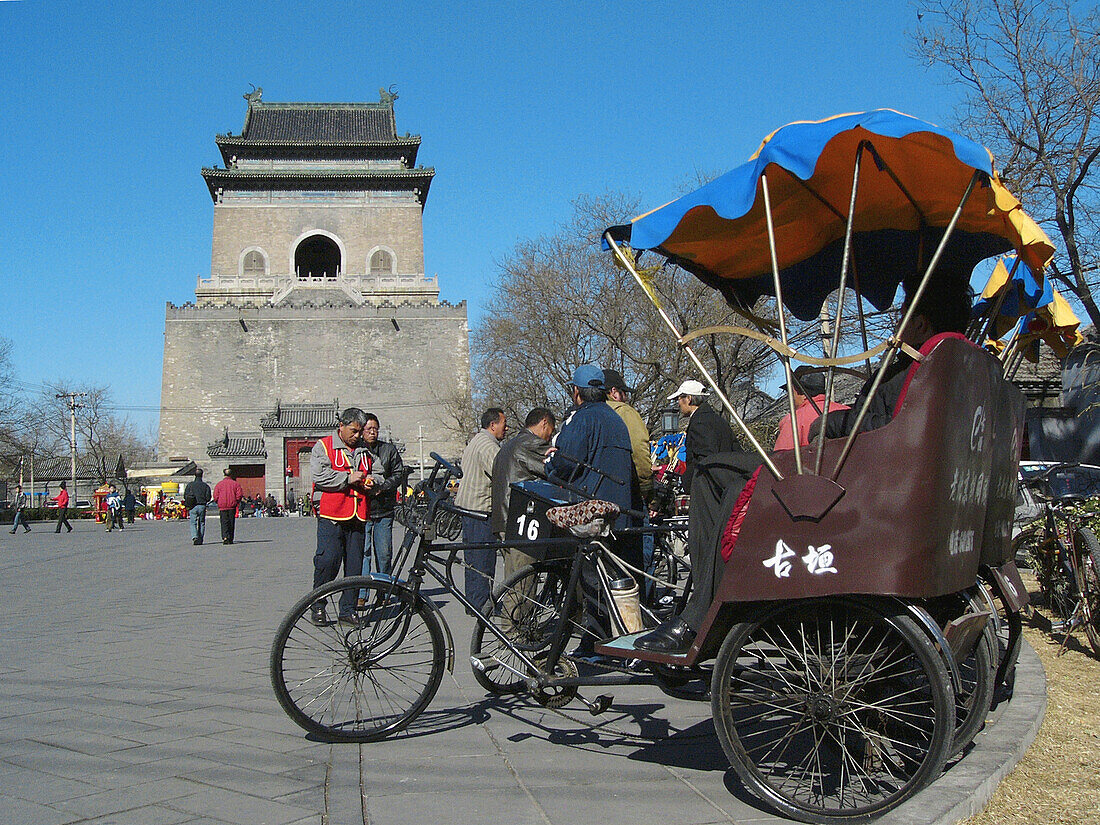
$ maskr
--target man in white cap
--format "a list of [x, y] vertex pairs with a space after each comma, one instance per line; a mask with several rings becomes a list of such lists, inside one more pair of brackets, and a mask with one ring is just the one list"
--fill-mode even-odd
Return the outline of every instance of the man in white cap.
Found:
[[705, 402], [706, 389], [699, 381], [688, 379], [668, 399], [678, 401], [681, 413], [689, 416], [686, 439], [686, 467], [684, 483], [691, 496], [689, 515], [689, 553], [694, 584], [692, 592], [681, 614], [671, 618], [635, 641], [636, 648], [666, 653], [684, 653], [690, 648], [709, 608], [724, 568], [717, 563], [716, 536], [729, 510], [722, 505], [724, 498], [739, 491], [759, 461], [758, 456], [746, 454], [736, 443], [730, 426]]
[[690, 492], [693, 476], [699, 461], [713, 454], [732, 451], [738, 448], [729, 424], [710, 407], [706, 400], [707, 389], [701, 382], [688, 378], [667, 400], [677, 400], [681, 414], [689, 417], [686, 436], [686, 468], [683, 479], [684, 489]]

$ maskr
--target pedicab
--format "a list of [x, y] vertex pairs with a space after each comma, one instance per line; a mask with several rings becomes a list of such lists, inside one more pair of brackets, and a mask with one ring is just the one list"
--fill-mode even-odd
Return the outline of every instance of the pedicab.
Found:
[[[906, 275], [919, 299], [941, 259], [964, 268], [1012, 248], [1038, 272], [1053, 252], [1049, 242], [996, 177], [988, 151], [969, 140], [896, 112], [881, 110], [784, 127], [767, 138], [751, 161], [692, 193], [604, 234], [605, 247], [637, 282], [761, 460], [761, 468], [733, 505], [713, 549], [726, 560], [713, 602], [688, 651], [669, 655], [635, 647], [640, 632], [620, 620], [595, 653], [652, 670], [582, 675], [565, 651], [583, 559], [598, 555], [614, 512], [593, 501], [523, 511], [524, 531], [513, 539], [539, 561], [483, 605], [473, 605], [455, 583], [450, 570], [462, 549], [491, 545], [435, 544], [434, 516], [441, 510], [476, 516], [451, 504], [445, 486], [462, 472], [441, 458], [420, 488], [430, 502], [422, 518], [410, 524], [390, 576], [376, 574], [334, 581], [303, 596], [282, 620], [271, 651], [271, 677], [278, 701], [297, 724], [333, 741], [376, 741], [406, 729], [431, 701], [454, 656], [453, 639], [437, 604], [420, 590], [426, 576], [438, 582], [477, 619], [470, 659], [479, 683], [494, 693], [525, 693], [549, 708], [580, 698], [594, 714], [606, 709], [612, 697], [584, 700], [576, 688], [703, 674], [709, 681], [714, 723], [723, 748], [743, 784], [784, 815], [810, 822], [859, 822], [882, 816], [931, 782], [981, 725], [993, 685], [1014, 654], [994, 648], [990, 623], [1018, 614], [1027, 596], [1012, 561], [1011, 525], [1023, 416], [1023, 396], [1003, 378], [1000, 362], [961, 335], [939, 335], [913, 351], [906, 389], [886, 426], [861, 432], [868, 405], [859, 410], [850, 435], [775, 454], [761, 446], [691, 346], [699, 335], [750, 335], [775, 350], [790, 386], [793, 360], [826, 370], [826, 423], [837, 371], [882, 355], [871, 384], [876, 389], [900, 349], [912, 308], [886, 342], [839, 356], [846, 294], [885, 310]], [[639, 266], [644, 251], [652, 251], [695, 274], [756, 324], [758, 298], [775, 298], [778, 324], [680, 331], [660, 303], [660, 269]], [[785, 313], [812, 320], [835, 292], [834, 334], [827, 358], [799, 352], [789, 343]], [[356, 612], [328, 622], [324, 612], [349, 602]]]
[[[860, 432], [872, 397], [903, 345], [904, 333], [938, 264], [969, 273], [977, 262], [1011, 249], [1037, 273], [1054, 253], [1049, 241], [998, 179], [988, 150], [960, 136], [893, 111], [880, 110], [784, 127], [767, 138], [750, 162], [675, 201], [605, 233], [605, 244], [638, 283], [763, 462], [755, 487], [731, 517], [721, 541], [726, 568], [713, 604], [688, 654], [663, 663], [688, 666], [716, 656], [712, 685], [714, 720], [721, 744], [743, 782], [787, 815], [814, 822], [851, 821], [882, 814], [937, 777], [948, 756], [964, 748], [982, 724], [996, 679], [1007, 679], [1019, 644], [1019, 612], [1027, 598], [1010, 552], [1014, 486], [1023, 429], [1023, 396], [1004, 378], [1000, 362], [959, 333], [936, 334], [914, 353], [905, 386], [888, 425]], [[847, 437], [816, 442], [771, 455], [755, 438], [690, 345], [696, 337], [715, 333], [749, 335], [776, 350], [789, 386], [794, 360], [825, 370], [827, 422], [837, 370], [881, 354], [869, 395]], [[661, 306], [657, 268], [640, 268], [637, 255], [649, 249], [698, 276], [751, 322], [760, 297], [776, 297], [778, 338], [767, 328], [711, 328], [682, 333]], [[847, 292], [855, 293], [862, 328], [864, 301], [880, 311], [889, 307], [900, 283], [918, 274], [911, 303], [890, 339], [863, 352], [837, 355]], [[831, 356], [815, 357], [789, 346], [786, 311], [806, 322], [817, 317], [831, 293], [836, 293]], [[1009, 619], [1009, 639], [1002, 657], [992, 628], [1001, 613]], [[598, 650], [630, 647], [625, 639]]]

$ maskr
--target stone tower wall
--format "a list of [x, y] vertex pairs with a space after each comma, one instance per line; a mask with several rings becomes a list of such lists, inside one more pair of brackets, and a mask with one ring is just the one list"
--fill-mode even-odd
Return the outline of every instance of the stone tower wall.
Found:
[[395, 273], [424, 274], [422, 207], [413, 199], [379, 198], [372, 203], [319, 205], [281, 204], [248, 205], [237, 203], [224, 203], [215, 206], [214, 213], [211, 275], [238, 275], [243, 251], [260, 247], [268, 257], [268, 275], [287, 275], [293, 272], [294, 249], [299, 239], [318, 230], [336, 237], [344, 250], [343, 272], [363, 274], [369, 270], [368, 256], [379, 246], [391, 250], [395, 257]]
[[[466, 386], [469, 374], [467, 309], [464, 304], [415, 306], [212, 308], [167, 305], [159, 446], [160, 459], [183, 454], [212, 471], [226, 465], [207, 456], [206, 447], [222, 437], [224, 430], [259, 432], [260, 417], [273, 411], [278, 399], [285, 403], [322, 403], [338, 399], [341, 407], [358, 406], [379, 416], [382, 426], [407, 445], [406, 461], [418, 460], [418, 425], [424, 425], [425, 456], [431, 449], [449, 457], [460, 454], [464, 441], [447, 430], [443, 403]], [[283, 472], [281, 457], [268, 448], [267, 487], [278, 495]], [[314, 353], [335, 353], [324, 360]], [[391, 320], [396, 319], [401, 331], [396, 331]]]

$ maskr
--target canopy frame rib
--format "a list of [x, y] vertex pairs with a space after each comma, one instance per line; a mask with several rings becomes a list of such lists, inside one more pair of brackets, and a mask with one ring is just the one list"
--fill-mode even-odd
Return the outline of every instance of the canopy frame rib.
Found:
[[[830, 343], [830, 355], [835, 358], [839, 348], [840, 333], [843, 319], [843, 310], [847, 284], [847, 279], [851, 258], [852, 239], [854, 231], [855, 211], [861, 173], [862, 159], [868, 141], [860, 141], [855, 154], [849, 208], [846, 226], [836, 310], [832, 339]], [[835, 367], [827, 369], [824, 407], [821, 413], [822, 422], [820, 426], [813, 473], [820, 476], [825, 444], [825, 436], [831, 405], [833, 399]], [[794, 418], [792, 415], [792, 429], [798, 441]], [[859, 311], [862, 317], [862, 300], [857, 303]]]
[[[789, 345], [778, 260], [775, 237], [774, 220], [771, 204], [767, 169], [760, 176], [760, 182], [765, 212], [774, 288], [781, 341], [784, 347], [789, 350]], [[797, 475], [803, 475], [804, 471], [800, 440], [797, 435], [796, 420], [796, 412], [793, 389], [794, 383], [789, 355], [780, 353], [780, 359], [783, 365], [787, 390], [789, 412], [793, 434], [794, 455]]]
[[916, 312], [916, 308], [947, 245], [962, 214], [964, 208], [979, 181], [988, 176], [981, 170], [975, 169], [934, 253], [913, 295], [908, 297], [909, 305], [894, 333], [889, 340], [889, 346], [884, 354], [877, 373], [856, 418], [832, 473], [831, 480], [836, 481], [846, 461], [876, 393], [902, 344], [902, 338]]
[[754, 449], [762, 459], [763, 463], [776, 479], [781, 481], [784, 477], [770, 456], [751, 431], [746, 423], [733, 407], [728, 398], [689, 343], [685, 343], [681, 334], [675, 323], [660, 304], [650, 294], [643, 279], [631, 261], [608, 231], [602, 236], [620, 263], [632, 276], [655, 307], [664, 322], [700, 373], [715, 392], [726, 410]]

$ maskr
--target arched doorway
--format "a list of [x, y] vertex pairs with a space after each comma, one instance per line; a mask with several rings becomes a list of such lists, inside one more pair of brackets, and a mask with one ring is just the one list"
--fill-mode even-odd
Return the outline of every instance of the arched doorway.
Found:
[[295, 251], [295, 272], [299, 278], [319, 277], [336, 278], [341, 268], [340, 250], [335, 241], [328, 237], [319, 234], [307, 237], [300, 242]]

